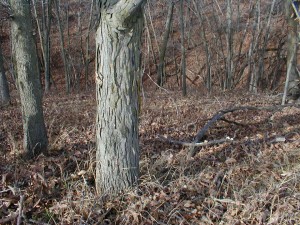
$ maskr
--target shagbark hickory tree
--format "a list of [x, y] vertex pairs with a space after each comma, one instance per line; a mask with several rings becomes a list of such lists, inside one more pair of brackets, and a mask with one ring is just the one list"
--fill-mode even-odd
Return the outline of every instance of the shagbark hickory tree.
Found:
[[102, 0], [98, 1], [100, 12], [99, 22], [96, 34], [96, 87], [97, 101], [96, 146], [97, 150], [96, 157], [97, 162], [96, 167], [96, 187], [99, 194], [115, 194], [127, 189], [137, 184], [139, 175], [139, 154], [138, 131], [138, 84], [140, 76], [141, 57], [140, 52], [143, 27], [143, 7], [145, 0]]

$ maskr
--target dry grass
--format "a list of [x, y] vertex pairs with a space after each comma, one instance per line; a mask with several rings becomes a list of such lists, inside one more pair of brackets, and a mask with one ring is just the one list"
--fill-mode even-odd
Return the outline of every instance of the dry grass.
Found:
[[[94, 132], [95, 105], [94, 96], [89, 94], [69, 97], [52, 96], [45, 100], [45, 111], [50, 143], [50, 153], [49, 157], [39, 156], [36, 160], [24, 162], [20, 156], [22, 142], [20, 113], [16, 104], [0, 112], [4, 122], [1, 126], [1, 168], [2, 180], [0, 186], [0, 218], [7, 218], [17, 212], [20, 197], [24, 196], [23, 218], [26, 224], [300, 224], [300, 189], [299, 180], [300, 176], [299, 109], [293, 106], [275, 113], [265, 112], [235, 112], [225, 118], [245, 125], [241, 126], [231, 123], [219, 122], [208, 131], [207, 139], [211, 140], [235, 135], [235, 142], [203, 148], [192, 160], [185, 161], [187, 150], [179, 146], [167, 144], [158, 139], [157, 134], [168, 136], [178, 140], [191, 141], [196, 133], [217, 110], [239, 105], [269, 105], [278, 100], [271, 96], [255, 96], [247, 95], [236, 97], [232, 94], [211, 98], [192, 94], [189, 99], [183, 98], [174, 92], [170, 93], [158, 92], [146, 92], [144, 104], [140, 122], [141, 174], [140, 184], [136, 190], [129, 191], [120, 196], [96, 196], [94, 186], [95, 150]], [[285, 137], [286, 142], [272, 142], [272, 137]], [[9, 222], [15, 224], [16, 219]]]

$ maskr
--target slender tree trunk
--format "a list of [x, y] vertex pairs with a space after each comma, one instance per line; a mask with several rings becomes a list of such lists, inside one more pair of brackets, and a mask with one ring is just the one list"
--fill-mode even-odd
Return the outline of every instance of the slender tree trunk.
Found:
[[[155, 54], [154, 47], [152, 43], [150, 28], [147, 18], [147, 17], [144, 13], [144, 18], [146, 33], [147, 33], [148, 43], [149, 46], [151, 51], [151, 55], [153, 60], [153, 62], [156, 68], [157, 66], [156, 56]], [[150, 66], [149, 64], [149, 68], [151, 68]]]
[[96, 156], [97, 163], [96, 170], [96, 186], [98, 193], [104, 194], [111, 193], [115, 194], [120, 192], [137, 184], [139, 175], [139, 153], [138, 130], [138, 85], [141, 73], [140, 67], [141, 63], [140, 46], [141, 48], [141, 37], [143, 29], [143, 12], [142, 8], [144, 0], [120, 0], [111, 7], [100, 1], [101, 16], [96, 34], [96, 82], [97, 104], [97, 117], [96, 140], [97, 151]]
[[55, 9], [57, 18], [59, 31], [60, 39], [61, 55], [63, 60], [64, 68], [66, 88], [66, 93], [69, 94], [70, 92], [70, 76], [69, 72], [68, 65], [65, 48], [64, 40], [64, 36], [63, 29], [60, 17], [59, 0], [54, 0], [55, 5]]
[[233, 60], [232, 62], [233, 56], [233, 43], [232, 24], [232, 0], [227, 0], [227, 13], [226, 11], [227, 27], [226, 37], [227, 41], [227, 55], [226, 68], [227, 68], [225, 84], [225, 89], [231, 89], [233, 81]]
[[38, 32], [41, 45], [40, 44], [42, 55], [43, 61], [45, 57], [44, 50], [44, 45], [43, 36], [41, 32], [41, 28], [40, 23], [38, 17], [37, 10], [36, 6], [37, 8], [36, 0], [32, 0], [32, 4], [34, 13], [35, 21], [36, 19], [37, 30]]
[[186, 74], [186, 59], [185, 44], [185, 36], [184, 31], [185, 33], [184, 22], [184, 0], [180, 0], [180, 23], [181, 41], [181, 69], [182, 87], [182, 92], [183, 96], [186, 96], [187, 94]]
[[[276, 0], [273, 0], [271, 6], [267, 21], [266, 25], [265, 26], [266, 32], [265, 30], [265, 35], [262, 47], [261, 46], [259, 57], [258, 66], [258, 70], [257, 75], [255, 81], [256, 86], [259, 87], [263, 88], [262, 86], [262, 82], [264, 73], [265, 61], [265, 56], [266, 50], [270, 35], [271, 31], [271, 20], [273, 16], [273, 12]], [[257, 93], [257, 90], [256, 91]]]
[[44, 39], [43, 37], [44, 42], [43, 43], [44, 47], [44, 51], [45, 55], [44, 55], [45, 75], [45, 91], [46, 93], [50, 91], [51, 83], [50, 64], [50, 38], [51, 18], [51, 14], [52, 0], [47, 0], [49, 1], [43, 0], [43, 13], [44, 33]]
[[209, 93], [211, 93], [212, 86], [211, 69], [212, 66], [211, 59], [210, 47], [208, 41], [205, 28], [204, 25], [204, 19], [200, 8], [198, 4], [195, 0], [193, 0], [193, 2], [197, 17], [199, 21], [201, 28], [200, 35], [205, 48], [206, 58], [207, 75], [206, 76], [206, 86], [208, 90]]
[[173, 1], [170, 1], [169, 3], [167, 19], [165, 27], [165, 31], [163, 35], [163, 39], [160, 46], [159, 51], [159, 60], [157, 78], [157, 83], [159, 86], [163, 86], [165, 78], [165, 74], [164, 70], [165, 64], [165, 56], [168, 42], [171, 29], [171, 27], [173, 15], [174, 4]]
[[257, 51], [259, 44], [260, 27], [261, 17], [261, 0], [256, 0], [255, 5], [255, 18], [252, 27], [252, 38], [251, 43], [249, 49], [248, 57], [249, 61], [249, 91], [252, 92], [256, 93], [257, 91], [257, 83], [255, 82], [257, 75], [256, 63], [257, 59], [256, 60], [254, 53], [256, 49]]
[[87, 36], [85, 41], [86, 41], [85, 61], [85, 87], [87, 91], [88, 89], [88, 79], [89, 71], [90, 57], [90, 34], [92, 27], [92, 20], [94, 4], [95, 0], [92, 0], [90, 9], [89, 22], [88, 27], [88, 31]]
[[[78, 62], [80, 68], [83, 65], [85, 65], [85, 60], [86, 62], [84, 51], [83, 44], [83, 40], [82, 23], [82, 11], [81, 6], [77, 14], [78, 16], [78, 29], [79, 39], [80, 45], [78, 47], [80, 46], [81, 54], [82, 63], [80, 63]], [[76, 89], [79, 93], [81, 87], [81, 83], [80, 85], [81, 79], [81, 69], [78, 69], [77, 78], [76, 76], [75, 85]], [[80, 6], [81, 4], [81, 0], [79, 2]]]
[[1, 41], [0, 43], [0, 106], [6, 105], [10, 103], [10, 99], [9, 88], [7, 80], [5, 73], [4, 66], [3, 56], [2, 52]]
[[31, 19], [30, 4], [30, 0], [25, 0], [21, 1], [17, 0], [11, 0], [11, 7], [13, 16], [11, 25], [13, 62], [14, 67], [17, 77], [18, 88], [20, 93], [22, 110], [24, 141], [24, 148], [28, 156], [31, 157], [47, 150], [48, 141], [44, 121], [42, 103], [42, 90], [40, 80], [40, 74], [38, 68], [38, 61], [34, 38], [32, 33], [33, 29]]
[[51, 14], [52, 0], [44, 0], [41, 2], [42, 10], [42, 20], [41, 24], [38, 17], [36, 5], [37, 5], [36, 0], [32, 0], [32, 4], [38, 32], [40, 41], [40, 45], [42, 54], [42, 58], [44, 67], [45, 87], [45, 93], [49, 92], [52, 83], [51, 82], [52, 80], [50, 72], [50, 38], [51, 18]]

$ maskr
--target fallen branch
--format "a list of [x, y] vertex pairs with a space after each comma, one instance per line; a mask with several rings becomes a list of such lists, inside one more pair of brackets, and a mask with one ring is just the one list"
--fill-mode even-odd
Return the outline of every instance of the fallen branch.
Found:
[[[291, 104], [287, 104], [285, 105], [278, 105], [266, 107], [265, 107], [243, 106], [239, 107], [222, 110], [221, 110], [214, 115], [208, 123], [206, 123], [204, 127], [198, 132], [193, 142], [194, 144], [199, 142], [204, 136], [210, 127], [217, 121], [221, 119], [226, 115], [224, 114], [231, 113], [237, 111], [244, 111], [248, 110], [257, 111], [275, 111], [283, 109], [283, 108], [293, 106], [299, 108], [299, 105]], [[196, 148], [194, 147], [198, 147], [195, 145], [191, 145], [188, 155], [189, 158], [194, 157], [197, 152]]]
[[210, 145], [219, 144], [227, 142], [231, 142], [234, 140], [228, 137], [229, 138], [226, 138], [217, 140], [201, 142], [200, 143], [196, 143], [184, 142], [171, 139], [165, 137], [161, 135], [158, 135], [157, 137], [162, 140], [173, 144], [177, 144], [182, 146], [193, 147], [191, 146], [197, 147], [206, 146]]

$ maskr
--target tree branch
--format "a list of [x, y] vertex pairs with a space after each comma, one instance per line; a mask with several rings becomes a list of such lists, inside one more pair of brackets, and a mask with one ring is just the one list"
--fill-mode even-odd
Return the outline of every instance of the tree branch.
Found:
[[182, 146], [193, 147], [207, 146], [210, 145], [219, 144], [227, 142], [231, 142], [234, 140], [230, 138], [229, 137], [227, 138], [217, 140], [201, 142], [200, 143], [196, 143], [184, 142], [171, 139], [165, 137], [161, 135], [157, 135], [158, 138], [164, 141], [166, 141], [173, 144], [177, 144]]
[[118, 31], [126, 30], [131, 28], [131, 19], [135, 17], [140, 15], [139, 11], [141, 11], [143, 6], [146, 1], [147, 0], [121, 0], [116, 3], [116, 4], [109, 8], [108, 8], [106, 12], [109, 16], [108, 21], [114, 25]]
[[[197, 134], [193, 142], [194, 143], [198, 143], [204, 136], [210, 127], [217, 121], [221, 119], [226, 115], [224, 114], [231, 113], [237, 111], [243, 111], [250, 110], [263, 111], [261, 110], [268, 111], [275, 111], [283, 109], [283, 108], [293, 106], [298, 108], [300, 107], [299, 105], [291, 104], [288, 104], [284, 105], [279, 105], [264, 107], [244, 106], [221, 110], [215, 114], [209, 122], [205, 124], [205, 125]], [[197, 152], [195, 146], [196, 148], [195, 144], [194, 146], [191, 146], [189, 150], [188, 157], [194, 157]]]

